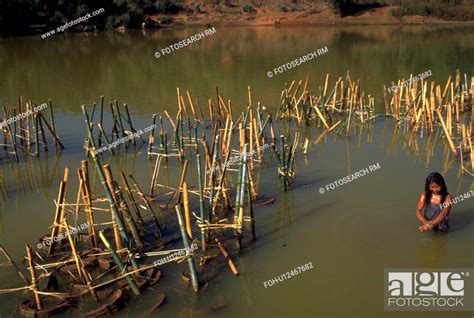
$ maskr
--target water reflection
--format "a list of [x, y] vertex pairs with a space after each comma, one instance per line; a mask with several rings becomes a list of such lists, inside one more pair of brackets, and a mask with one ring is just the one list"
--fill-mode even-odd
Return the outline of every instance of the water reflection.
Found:
[[27, 195], [33, 191], [38, 193], [42, 193], [44, 198], [49, 198], [49, 193], [51, 186], [56, 187], [55, 183], [58, 179], [59, 168], [62, 152], [48, 153], [47, 151], [41, 158], [27, 157], [25, 161], [20, 163], [11, 162], [0, 165], [2, 172], [0, 180], [0, 186], [3, 199], [2, 204], [7, 200], [18, 199]]
[[[195, 34], [197, 29], [131, 31], [123, 33], [109, 32], [89, 34], [61, 34], [46, 41], [35, 37], [0, 40], [0, 73], [9, 80], [0, 88], [0, 95], [13, 104], [19, 94], [38, 100], [54, 99], [63, 111], [78, 113], [80, 104], [92, 102], [95, 97], [100, 95], [113, 96], [128, 103], [137, 113], [148, 114], [170, 108], [175, 102], [174, 94], [176, 86], [188, 89], [201, 101], [207, 101], [207, 93], [218, 87], [232, 97], [235, 107], [244, 107], [246, 99], [245, 92], [247, 84], [251, 84], [259, 99], [265, 102], [265, 106], [274, 109], [278, 103], [281, 87], [295, 78], [303, 78], [309, 73], [311, 77], [311, 85], [317, 88], [325, 79], [318, 75], [328, 73], [332, 75], [344, 74], [348, 70], [367, 85], [367, 92], [376, 97], [377, 106], [382, 110], [382, 86], [398, 78], [429, 69], [433, 70], [433, 80], [442, 81], [457, 67], [468, 72], [473, 69], [469, 58], [474, 46], [474, 28], [465, 27], [455, 28], [406, 27], [402, 28], [391, 26], [359, 27], [289, 27], [275, 29], [271, 27], [249, 28], [233, 28], [219, 27], [214, 35], [158, 60], [153, 55], [155, 51]], [[329, 53], [312, 62], [270, 79], [265, 76], [267, 72], [275, 67], [317, 48], [328, 46]], [[456, 61], [456, 65], [447, 65], [438, 61]]]

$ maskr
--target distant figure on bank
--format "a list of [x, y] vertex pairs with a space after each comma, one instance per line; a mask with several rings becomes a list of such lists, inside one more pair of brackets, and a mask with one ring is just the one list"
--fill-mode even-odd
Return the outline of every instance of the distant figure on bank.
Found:
[[428, 175], [425, 181], [425, 191], [421, 193], [417, 206], [416, 215], [419, 221], [423, 223], [418, 229], [422, 232], [432, 230], [436, 232], [440, 231], [443, 232], [447, 232], [449, 228], [449, 216], [452, 197], [448, 192], [443, 176], [437, 172], [433, 172]]

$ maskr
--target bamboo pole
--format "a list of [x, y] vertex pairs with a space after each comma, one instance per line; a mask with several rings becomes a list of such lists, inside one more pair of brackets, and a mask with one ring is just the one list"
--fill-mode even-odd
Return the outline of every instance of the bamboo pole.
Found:
[[[237, 230], [237, 234], [238, 246], [240, 250], [242, 247], [242, 231], [243, 215], [244, 209], [245, 191], [245, 187], [247, 176], [246, 177], [247, 171], [247, 152], [248, 144], [244, 145], [243, 157], [241, 162], [241, 166], [242, 172], [240, 175], [240, 181], [239, 179], [240, 186], [237, 190], [241, 192], [238, 196], [238, 204], [236, 201], [236, 209], [238, 217], [237, 218], [237, 222], [240, 226]], [[252, 199], [248, 198], [250, 200]]]
[[116, 117], [118, 117], [118, 121], [121, 132], [123, 137], [126, 136], [121, 114], [118, 101], [116, 100], [114, 100], [116, 112]]
[[[51, 123], [53, 134], [56, 134], [56, 129], [54, 117], [54, 113], [52, 101], [50, 98], [48, 101], [49, 105], [50, 117]], [[55, 141], [55, 145], [57, 148], [58, 144], [56, 138]]]
[[141, 214], [137, 204], [133, 195], [130, 188], [124, 172], [122, 171], [121, 170], [120, 175], [121, 179], [124, 186], [125, 191], [127, 194], [131, 202], [135, 212], [138, 224], [138, 228], [141, 233], [141, 235], [145, 235], [146, 232], [144, 226], [144, 222]]
[[143, 247], [143, 244], [139, 234], [136, 226], [134, 222], [127, 204], [124, 199], [119, 187], [117, 183], [113, 178], [112, 172], [109, 163], [103, 166], [108, 186], [113, 195], [116, 204], [119, 208], [119, 211], [122, 211], [123, 216], [126, 223], [139, 250]]
[[112, 211], [111, 214], [111, 219], [114, 237], [115, 244], [116, 250], [120, 250], [123, 249], [123, 246], [121, 241], [119, 228], [117, 222], [116, 216]]
[[[20, 141], [20, 145], [22, 145], [23, 147], [24, 143], [25, 135], [23, 118], [20, 115], [19, 123]], [[23, 101], [22, 96], [18, 96], [18, 113], [21, 114], [22, 112], [23, 105]]]
[[166, 117], [167, 117], [171, 124], [174, 130], [176, 130], [176, 126], [173, 120], [167, 111], [165, 109], [164, 113]]
[[[30, 125], [30, 116], [26, 116], [26, 145], [28, 152], [30, 152], [31, 144]], [[31, 102], [32, 101], [30, 101], [26, 103], [26, 107], [27, 111], [31, 111], [32, 113], [31, 107], [32, 109]]]
[[[48, 147], [45, 132], [45, 130], [42, 123], [41, 118], [42, 117], [38, 117], [37, 122], [38, 120], [39, 130], [39, 131], [41, 134], [42, 141], [45, 152], [48, 152]], [[15, 145], [15, 141], [13, 144]]]
[[144, 202], [154, 221], [157, 227], [157, 232], [158, 238], [162, 236], [161, 230], [162, 232], [162, 228], [155, 215], [154, 210], [150, 204], [148, 200], [142, 190], [138, 184], [138, 183], [132, 174], [128, 176], [132, 179], [136, 191]]
[[[95, 154], [93, 151], [92, 155], [95, 165], [98, 174], [102, 184], [113, 215], [114, 215], [120, 234], [126, 245], [129, 250], [131, 249], [131, 244], [122, 222], [119, 217], [119, 213], [111, 192], [107, 184], [101, 165], [99, 158]], [[85, 105], [82, 105], [82, 109], [85, 119], [88, 132], [88, 136], [92, 143], [92, 147], [95, 148], [95, 142], [93, 138], [92, 133], [89, 117], [85, 109]], [[138, 264], [136, 262], [134, 258], [131, 258], [132, 265], [136, 269], [138, 268]]]
[[[132, 133], [136, 133], [137, 131], [134, 127], [132, 121], [132, 119], [129, 110], [128, 106], [125, 102], [124, 105], [126, 115], [126, 119], [129, 125], [130, 129]], [[141, 135], [138, 137], [143, 141], [141, 142], [145, 143], [145, 141]], [[135, 144], [135, 138], [133, 138], [133, 144]], [[154, 128], [153, 129], [154, 131]]]
[[179, 185], [177, 191], [177, 204], [181, 203], [181, 198], [183, 189], [183, 185], [185, 181], [186, 174], [188, 165], [188, 160], [185, 160], [181, 170], [180, 179]]
[[[468, 139], [470, 152], [471, 166], [472, 171], [474, 174], [474, 148], [472, 142], [472, 124], [471, 127], [469, 129], [469, 138], [466, 139]], [[474, 116], [474, 111], [473, 114]]]
[[[111, 147], [111, 142], [110, 142], [108, 137], [104, 129], [103, 128], [102, 124], [98, 124], [99, 131], [101, 132], [104, 137], [106, 145], [104, 147], [106, 146], [110, 153], [113, 155], [115, 154], [112, 145]], [[94, 148], [93, 148], [95, 153], [96, 149]]]
[[37, 310], [42, 310], [43, 306], [40, 294], [38, 293], [39, 291], [39, 287], [37, 282], [37, 278], [36, 274], [35, 267], [33, 264], [32, 250], [30, 245], [26, 243], [26, 247], [27, 257], [28, 262], [31, 278], [31, 288], [33, 291], [35, 298], [35, 299]]
[[158, 177], [162, 156], [159, 154], [157, 157], [155, 164], [153, 173], [152, 177], [152, 181], [150, 187], [150, 196], [152, 196], [153, 198], [155, 185]]
[[128, 275], [127, 276], [128, 272], [117, 253], [113, 250], [110, 244], [106, 238], [103, 233], [103, 231], [99, 231], [99, 237], [100, 237], [103, 243], [112, 256], [112, 257], [117, 265], [121, 272], [122, 273], [126, 275], [125, 277], [130, 287], [133, 292], [137, 296], [141, 294], [138, 288], [133, 279], [130, 275]]
[[[149, 136], [148, 155], [148, 159], [152, 158], [151, 157], [151, 152], [153, 147], [154, 141], [155, 128], [152, 128], [152, 129]], [[156, 114], [153, 114], [152, 120], [153, 122], [153, 126], [155, 126], [156, 122]]]
[[79, 279], [81, 283], [83, 283], [87, 282], [87, 278], [84, 272], [84, 270], [77, 252], [72, 236], [68, 234], [69, 226], [67, 220], [68, 219], [64, 219], [63, 223], [66, 230], [66, 235], [68, 238], [70, 244], [71, 250], [78, 272]]
[[[202, 176], [201, 161], [201, 157], [199, 153], [196, 154], [197, 160], [197, 169], [198, 177], [199, 197], [200, 217], [202, 222], [204, 223], [209, 220], [208, 219], [205, 215], [204, 204], [203, 183]], [[205, 251], [206, 249], [206, 235], [205, 228], [201, 226], [201, 238], [202, 250]]]
[[34, 128], [35, 146], [35, 156], [39, 157], [39, 139], [38, 122], [38, 116], [35, 114], [33, 114]]
[[217, 152], [219, 140], [220, 135], [216, 135], [215, 138], [214, 146], [214, 150], [212, 156], [212, 160], [210, 176], [210, 188], [211, 186], [209, 200], [209, 205], [211, 208], [211, 214], [214, 215], [214, 197], [215, 191], [214, 187], [215, 179], [215, 174], [217, 162]]
[[185, 220], [186, 230], [188, 235], [191, 240], [193, 239], [192, 233], [191, 222], [189, 204], [189, 198], [188, 187], [187, 182], [183, 182], [183, 200]]
[[59, 190], [55, 212], [53, 227], [50, 239], [51, 243], [49, 247], [47, 255], [51, 255], [54, 251], [56, 243], [53, 239], [59, 232], [59, 226], [62, 222], [64, 211], [63, 204], [66, 193], [66, 188], [68, 181], [69, 169], [66, 165], [64, 172], [64, 176], [63, 179], [60, 183]]
[[254, 216], [253, 203], [251, 192], [251, 188], [250, 175], [251, 175], [250, 171], [249, 171], [246, 183], [248, 203], [248, 212], [250, 217], [251, 235], [252, 241], [255, 242], [256, 240], [255, 220]]
[[443, 129], [445, 133], [445, 135], [449, 143], [449, 145], [454, 155], [455, 157], [456, 155], [456, 149], [449, 133], [447, 129], [446, 125], [442, 116], [438, 108], [436, 111]]
[[25, 284], [30, 285], [30, 283], [23, 273], [17, 265], [15, 261], [13, 260], [4, 247], [5, 246], [0, 245], [0, 251], [2, 251], [5, 256], [12, 266], [13, 266], [20, 277], [25, 283]]
[[60, 139], [56, 133], [54, 129], [55, 128], [52, 128], [46, 120], [41, 112], [36, 113], [43, 119], [43, 121], [48, 129], [52, 135], [55, 141], [56, 144], [56, 141], [59, 145], [61, 149], [64, 149], [64, 146], [60, 140]]
[[[104, 103], [104, 97], [102, 94], [100, 97], [100, 109], [99, 118], [99, 122], [98, 126], [101, 127], [103, 126], [103, 121]], [[98, 143], [99, 147], [102, 146], [102, 131], [103, 130], [99, 129]]]
[[90, 191], [87, 187], [86, 176], [85, 178], [84, 167], [77, 170], [80, 181], [80, 189], [83, 202], [84, 206], [84, 210], [86, 217], [87, 223], [89, 224], [88, 231], [89, 236], [91, 241], [91, 246], [96, 249], [97, 243], [94, 221], [93, 213], [91, 208], [92, 204], [92, 201], [90, 197]]
[[186, 91], [188, 99], [192, 113], [195, 120], [198, 120], [195, 110], [192, 100], [191, 96], [189, 92], [190, 91]]
[[[183, 241], [184, 246], [187, 251], [191, 250], [190, 249], [190, 245], [188, 241], [188, 239], [186, 235], [186, 231], [184, 227], [184, 222], [181, 213], [180, 206], [176, 204], [175, 209]], [[187, 259], [188, 264], [191, 277], [191, 279], [194, 291], [197, 292], [199, 289], [199, 285], [196, 273], [193, 257], [190, 255]]]
[[230, 256], [221, 242], [214, 236], [214, 240], [218, 246], [219, 249], [226, 260], [227, 262], [227, 264], [231, 270], [234, 276], [238, 276], [239, 274], [238, 270], [236, 269], [235, 265], [232, 260]]

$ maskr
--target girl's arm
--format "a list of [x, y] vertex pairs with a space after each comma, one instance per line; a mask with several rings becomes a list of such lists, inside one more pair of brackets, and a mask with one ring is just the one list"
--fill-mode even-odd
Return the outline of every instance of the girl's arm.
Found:
[[425, 224], [428, 222], [424, 216], [423, 217], [422, 211], [425, 204], [425, 194], [426, 193], [422, 192], [419, 199], [416, 210], [416, 216], [421, 223]]
[[433, 226], [438, 224], [441, 223], [444, 218], [448, 215], [450, 211], [452, 198], [450, 194], [448, 194], [444, 203], [446, 204], [446, 205], [438, 215], [435, 219], [430, 222]]

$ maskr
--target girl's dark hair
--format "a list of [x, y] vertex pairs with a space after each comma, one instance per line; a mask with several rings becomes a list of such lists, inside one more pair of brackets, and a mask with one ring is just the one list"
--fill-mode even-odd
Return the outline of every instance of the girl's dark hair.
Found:
[[427, 177], [425, 181], [425, 203], [427, 204], [430, 202], [432, 194], [429, 188], [430, 183], [435, 183], [441, 186], [441, 194], [442, 198], [441, 203], [444, 203], [446, 197], [448, 193], [447, 187], [445, 183], [445, 181], [443, 177], [440, 173], [436, 172], [431, 172]]

